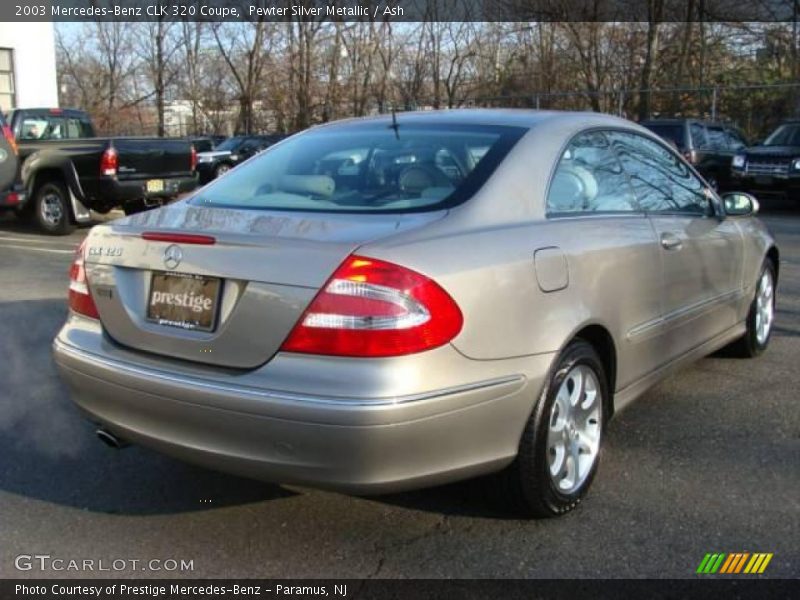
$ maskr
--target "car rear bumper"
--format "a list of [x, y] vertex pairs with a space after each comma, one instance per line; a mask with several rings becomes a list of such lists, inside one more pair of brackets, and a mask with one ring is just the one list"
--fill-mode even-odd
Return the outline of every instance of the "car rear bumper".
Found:
[[170, 198], [194, 190], [198, 184], [198, 178], [196, 173], [189, 176], [160, 178], [156, 177], [152, 178], [163, 182], [163, 190], [158, 192], [147, 192], [147, 183], [151, 179], [119, 179], [115, 177], [101, 177], [96, 180], [91, 194], [92, 198], [106, 204], [111, 203], [116, 206], [120, 206], [124, 203], [149, 198]]
[[[507, 374], [412, 394], [371, 397], [348, 397], [266, 389], [224, 378], [215, 378], [211, 369], [203, 379], [130, 359], [137, 354], [104, 341], [102, 354], [74, 345], [75, 339], [86, 339], [86, 331], [70, 336], [70, 320], [54, 343], [54, 356], [62, 376], [71, 389], [74, 401], [95, 421], [122, 438], [204, 466], [259, 479], [333, 489], [354, 493], [383, 493], [443, 483], [497, 470], [513, 461], [524, 425], [545, 379], [553, 356], [545, 355], [510, 360]], [[261, 370], [281, 370], [280, 354]], [[340, 360], [342, 382], [354, 377]], [[525, 363], [527, 372], [519, 372], [514, 368]]]

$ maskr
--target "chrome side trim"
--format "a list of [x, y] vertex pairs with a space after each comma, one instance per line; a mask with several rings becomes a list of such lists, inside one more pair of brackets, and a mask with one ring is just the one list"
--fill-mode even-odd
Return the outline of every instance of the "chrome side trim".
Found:
[[179, 376], [155, 369], [148, 369], [134, 366], [85, 351], [55, 339], [53, 343], [54, 352], [68, 355], [74, 358], [103, 366], [115, 371], [185, 386], [195, 387], [216, 392], [244, 395], [281, 402], [330, 406], [335, 406], [340, 408], [393, 406], [436, 399], [444, 396], [483, 389], [517, 382], [522, 383], [526, 379], [522, 374], [512, 375], [412, 395], [378, 398], [367, 400], [348, 400], [344, 397], [328, 396], [311, 396], [271, 390], [266, 390], [245, 386], [223, 384]]
[[614, 395], [614, 414], [626, 407], [654, 385], [681, 367], [710, 354], [737, 339], [746, 332], [746, 326], [744, 320], [712, 338], [691, 349], [682, 355], [646, 374], [639, 379], [616, 391]]
[[744, 290], [739, 289], [724, 293], [680, 308], [663, 316], [638, 325], [629, 330], [626, 335], [627, 339], [631, 341], [637, 341], [658, 333], [661, 329], [673, 326], [676, 322], [693, 319], [712, 309], [717, 305], [729, 301], [741, 299], [745, 294]]

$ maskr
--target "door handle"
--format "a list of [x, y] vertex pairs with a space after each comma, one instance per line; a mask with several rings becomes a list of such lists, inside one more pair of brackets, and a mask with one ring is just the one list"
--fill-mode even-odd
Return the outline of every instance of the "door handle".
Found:
[[664, 233], [661, 235], [660, 242], [662, 247], [667, 250], [679, 250], [682, 246], [682, 241], [675, 235], [671, 233]]

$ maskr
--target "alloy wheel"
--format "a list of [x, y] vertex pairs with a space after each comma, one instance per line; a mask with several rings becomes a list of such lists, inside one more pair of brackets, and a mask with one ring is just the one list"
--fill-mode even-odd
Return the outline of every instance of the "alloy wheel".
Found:
[[774, 283], [769, 269], [765, 269], [759, 281], [756, 297], [755, 330], [757, 342], [761, 345], [765, 344], [769, 336], [774, 317]]
[[580, 488], [589, 474], [599, 454], [602, 420], [602, 409], [603, 401], [601, 389], [595, 372], [588, 365], [580, 364], [573, 367], [567, 374], [560, 386], [550, 412], [547, 445], [550, 477], [556, 488], [563, 494], [571, 494]]

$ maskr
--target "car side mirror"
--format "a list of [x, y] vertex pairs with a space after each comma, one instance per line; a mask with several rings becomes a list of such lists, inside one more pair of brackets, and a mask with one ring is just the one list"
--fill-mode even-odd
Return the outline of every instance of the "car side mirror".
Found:
[[751, 216], [757, 214], [759, 210], [759, 204], [756, 198], [748, 193], [740, 192], [730, 192], [722, 195], [722, 201], [726, 215], [731, 216]]

